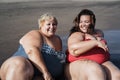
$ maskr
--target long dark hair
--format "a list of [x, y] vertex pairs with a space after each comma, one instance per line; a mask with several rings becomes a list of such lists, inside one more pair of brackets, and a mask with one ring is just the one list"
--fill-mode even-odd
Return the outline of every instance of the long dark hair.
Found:
[[71, 29], [70, 31], [70, 35], [75, 32], [82, 32], [79, 28], [80, 17], [83, 15], [89, 15], [91, 17], [92, 23], [90, 25], [88, 32], [89, 34], [93, 34], [94, 32], [95, 25], [96, 21], [95, 15], [92, 11], [87, 9], [82, 9], [84, 10], [80, 10], [82, 11], [77, 15], [73, 21], [74, 25]]

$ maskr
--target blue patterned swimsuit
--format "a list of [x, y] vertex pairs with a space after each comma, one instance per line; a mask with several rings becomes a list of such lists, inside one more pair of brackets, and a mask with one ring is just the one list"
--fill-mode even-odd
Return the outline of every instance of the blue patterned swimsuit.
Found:
[[[65, 53], [64, 53], [61, 51], [56, 51], [48, 45], [47, 44], [43, 44], [41, 51], [43, 57], [47, 67], [49, 71], [53, 77], [56, 77], [62, 74], [65, 60]], [[28, 58], [28, 56], [25, 52], [24, 48], [23, 48], [21, 44], [18, 50], [13, 56], [22, 56], [26, 58]]]

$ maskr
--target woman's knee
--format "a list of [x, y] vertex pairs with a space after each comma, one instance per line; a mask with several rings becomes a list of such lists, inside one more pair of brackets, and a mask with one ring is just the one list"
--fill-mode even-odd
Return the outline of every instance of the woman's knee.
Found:
[[27, 61], [29, 60], [23, 57], [14, 57], [11, 62], [13, 64], [9, 65], [11, 66], [12, 69], [12, 67], [17, 70], [21, 72], [25, 72], [26, 74], [28, 73], [30, 73], [28, 74], [33, 73], [33, 67], [31, 63], [29, 62], [31, 61]]
[[18, 69], [16, 70], [20, 69], [31, 68], [28, 66], [32, 66], [30, 62], [25, 58], [24, 57], [20, 57], [16, 56], [17, 57], [13, 57], [9, 59], [4, 63], [6, 64], [2, 64], [5, 66], [6, 65], [10, 66], [8, 68], [10, 67], [14, 69]]
[[109, 61], [108, 61], [103, 64], [102, 65], [106, 71], [107, 75], [108, 73], [108, 78], [112, 79], [113, 80], [119, 80], [120, 78], [120, 69], [111, 62]]
[[88, 67], [90, 67], [88, 69], [90, 73], [92, 72], [96, 74], [105, 74], [105, 72], [101, 65], [95, 62], [92, 61], [88, 63]]
[[[97, 63], [92, 61], [88, 61], [90, 62], [88, 63], [87, 64], [85, 72], [86, 71], [85, 73], [86, 75], [90, 80], [106, 80], [106, 75], [105, 71], [100, 64]], [[98, 79], [98, 78], [99, 78], [100, 79]]]
[[[104, 71], [102, 67], [102, 66], [97, 63], [93, 61], [87, 60], [77, 60], [79, 61], [75, 61], [69, 64], [68, 63], [66, 67], [67, 73], [69, 71], [70, 73], [70, 70], [74, 72], [74, 71], [78, 71], [78, 72], [84, 71], [86, 73], [91, 72], [89, 73], [93, 72], [96, 73], [100, 72], [98, 73], [103, 73]], [[82, 73], [83, 73], [84, 72], [82, 72]]]
[[115, 80], [119, 80], [120, 78], [120, 70], [118, 71], [116, 71], [115, 75], [114, 73], [114, 78]]
[[100, 65], [95, 62], [88, 60], [79, 60], [74, 62], [73, 62], [68, 65], [67, 66], [66, 72], [68, 77], [70, 77], [74, 79], [75, 80], [74, 78], [76, 78], [76, 80], [80, 79], [83, 80], [81, 79], [85, 79], [88, 78], [86, 77], [91, 78], [91, 80], [93, 79], [94, 80], [98, 78], [98, 77], [102, 79], [103, 80], [105, 80], [105, 76], [106, 77], [103, 69]]
[[[89, 70], [90, 74], [92, 72], [99, 72], [103, 73], [104, 71], [101, 65], [93, 61], [89, 60], [82, 60], [75, 62], [73, 65], [75, 66], [76, 65], [80, 66], [80, 68], [88, 72]], [[85, 73], [86, 73], [86, 72], [85, 71]]]
[[12, 74], [9, 76], [16, 75], [20, 75], [18, 74], [26, 76], [32, 76], [34, 72], [33, 68], [31, 64], [28, 60], [23, 57], [13, 57], [5, 61], [1, 67], [1, 72], [4, 74], [0, 76], [5, 77], [7, 77], [7, 75]]

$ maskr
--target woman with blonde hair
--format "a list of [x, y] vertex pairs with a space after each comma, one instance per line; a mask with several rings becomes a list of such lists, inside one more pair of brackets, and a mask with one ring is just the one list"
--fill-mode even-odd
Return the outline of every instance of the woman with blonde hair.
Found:
[[1, 72], [2, 74], [0, 75], [2, 80], [31, 80], [35, 77], [33, 76], [38, 76], [41, 77], [37, 79], [41, 80], [43, 79], [46, 80], [51, 80], [55, 79], [61, 75], [63, 71], [63, 67], [65, 58], [65, 54], [62, 51], [62, 42], [59, 36], [55, 34], [57, 27], [58, 22], [56, 18], [53, 15], [49, 14], [43, 14], [38, 21], [39, 25], [39, 29], [37, 30], [32, 30], [26, 34], [21, 38], [19, 42], [20, 42], [20, 46], [17, 52], [11, 57], [4, 62], [1, 67]]

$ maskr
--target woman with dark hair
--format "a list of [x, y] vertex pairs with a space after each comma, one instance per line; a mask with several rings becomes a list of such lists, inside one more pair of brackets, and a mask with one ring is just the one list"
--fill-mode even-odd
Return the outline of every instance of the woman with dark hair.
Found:
[[110, 55], [107, 46], [106, 42], [102, 37], [104, 36], [103, 33], [100, 32], [100, 30], [96, 30], [95, 27], [96, 20], [95, 15], [92, 11], [87, 9], [83, 9], [77, 16], [74, 20], [74, 25], [71, 30], [70, 33], [68, 40], [68, 48], [66, 52], [67, 56], [67, 60], [68, 64], [66, 66], [66, 76], [68, 80], [120, 80], [120, 70], [111, 62], [110, 61]]

